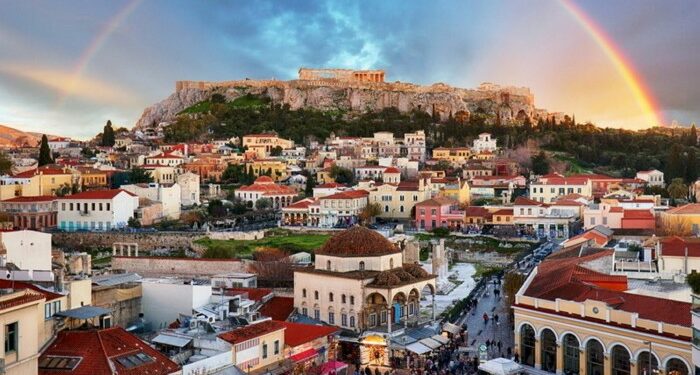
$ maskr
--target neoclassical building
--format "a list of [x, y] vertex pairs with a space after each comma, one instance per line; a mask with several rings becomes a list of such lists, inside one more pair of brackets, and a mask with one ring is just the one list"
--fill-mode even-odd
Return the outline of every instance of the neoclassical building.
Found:
[[691, 304], [677, 301], [630, 293], [626, 276], [609, 275], [603, 271], [609, 267], [612, 250], [594, 251], [582, 256], [579, 251], [564, 250], [564, 254], [555, 254], [555, 259], [546, 260], [533, 270], [517, 294], [514, 306], [516, 350], [523, 364], [549, 373], [599, 375], [647, 375], [652, 374], [687, 375], [693, 371], [691, 349], [692, 336], [691, 321]]
[[[435, 297], [435, 276], [428, 273], [418, 264], [403, 264], [403, 254], [399, 249], [380, 234], [364, 227], [356, 226], [337, 234], [327, 241], [315, 254], [315, 264], [311, 268], [294, 270], [294, 304], [298, 312], [326, 323], [360, 333], [371, 331], [391, 333], [392, 327], [410, 324], [421, 320], [420, 299], [424, 292]], [[429, 317], [434, 318], [434, 308]]]

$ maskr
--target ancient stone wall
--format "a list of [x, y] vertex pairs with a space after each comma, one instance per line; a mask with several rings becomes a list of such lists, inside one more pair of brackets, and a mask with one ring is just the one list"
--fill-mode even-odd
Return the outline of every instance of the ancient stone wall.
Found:
[[178, 276], [209, 277], [214, 275], [241, 272], [246, 272], [247, 268], [247, 262], [233, 259], [204, 259], [164, 257], [134, 257], [118, 256], [112, 258], [112, 269], [138, 273], [143, 276]]
[[164, 248], [177, 249], [190, 249], [194, 248], [193, 241], [199, 238], [203, 237], [203, 233], [173, 232], [133, 233], [118, 233], [107, 232], [105, 233], [93, 232], [79, 233], [53, 233], [52, 238], [53, 246], [61, 248], [65, 250], [84, 250], [94, 248], [107, 248], [111, 250], [113, 244], [117, 242], [128, 243], [136, 243], [141, 251], [147, 251]]

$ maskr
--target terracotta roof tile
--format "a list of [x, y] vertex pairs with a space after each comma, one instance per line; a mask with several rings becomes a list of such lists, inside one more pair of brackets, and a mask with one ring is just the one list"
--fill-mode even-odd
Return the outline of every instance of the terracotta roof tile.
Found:
[[270, 320], [238, 328], [232, 331], [227, 332], [217, 335], [221, 339], [232, 344], [238, 344], [279, 330], [283, 330], [287, 327], [281, 322]]
[[292, 347], [296, 347], [310, 342], [316, 339], [334, 334], [340, 330], [337, 327], [286, 322], [278, 322], [286, 327], [285, 334], [285, 344]]
[[282, 321], [286, 321], [293, 312], [294, 310], [294, 297], [287, 297], [275, 296], [265, 303], [258, 311], [258, 312], [264, 316], [270, 317], [274, 320]]
[[96, 190], [86, 191], [62, 197], [58, 198], [59, 200], [96, 199], [103, 200], [112, 199], [122, 192], [132, 196], [136, 197], [136, 195], [132, 193], [125, 190], [119, 189], [113, 189], [109, 190]]

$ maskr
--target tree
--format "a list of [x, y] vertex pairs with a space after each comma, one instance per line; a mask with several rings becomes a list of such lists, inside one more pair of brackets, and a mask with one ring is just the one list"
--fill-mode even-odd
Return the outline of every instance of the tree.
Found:
[[211, 100], [212, 103], [217, 103], [222, 104], [226, 102], [226, 99], [224, 95], [217, 93], [216, 93], [212, 95], [210, 100]]
[[681, 216], [674, 215], [662, 214], [659, 220], [658, 230], [658, 234], [662, 236], [678, 236], [682, 237], [692, 234], [691, 225], [689, 221], [685, 218]]
[[688, 284], [691, 288], [694, 294], [700, 294], [700, 273], [696, 272], [693, 272], [687, 275], [687, 282]]
[[668, 187], [669, 196], [673, 199], [682, 199], [687, 198], [688, 194], [688, 186], [684, 184], [683, 178], [674, 178], [671, 183]]
[[[503, 292], [506, 299], [506, 303], [508, 307], [512, 306], [515, 302], [515, 298], [518, 291], [522, 286], [526, 278], [521, 273], [517, 272], [510, 272], [505, 275], [503, 283]], [[508, 310], [512, 312], [510, 308]]]
[[381, 206], [377, 203], [368, 203], [362, 210], [359, 215], [360, 222], [365, 225], [371, 224], [375, 217], [381, 214]]
[[548, 159], [544, 151], [540, 151], [539, 153], [531, 158], [532, 173], [536, 175], [545, 175], [549, 172], [550, 168], [550, 164]]
[[436, 164], [435, 169], [438, 170], [446, 171], [449, 170], [451, 168], [451, 164], [449, 161], [445, 160], [441, 160]]
[[127, 225], [131, 228], [141, 228], [141, 223], [138, 219], [134, 217], [130, 217], [128, 220]]
[[669, 153], [667, 157], [666, 164], [664, 172], [667, 181], [672, 181], [678, 177], [685, 178], [685, 167], [683, 162], [682, 153], [682, 148], [680, 144], [676, 143], [671, 146]]
[[272, 147], [270, 154], [272, 156], [279, 156], [281, 155], [283, 150], [281, 146], [277, 146], [273, 148]]
[[306, 197], [312, 197], [313, 195], [313, 190], [316, 185], [316, 179], [313, 173], [309, 173], [311, 174], [308, 174], [305, 186], [305, 190], [304, 192]]
[[38, 166], [42, 166], [53, 163], [52, 155], [48, 143], [48, 139], [45, 133], [42, 137], [40, 146], [38, 162]]
[[699, 169], [697, 157], [695, 149], [696, 148], [690, 147], [687, 153], [687, 160], [685, 164], [686, 173], [685, 174], [685, 182], [691, 183], [695, 182], [698, 178]]
[[688, 146], [696, 146], [698, 143], [698, 138], [696, 126], [695, 124], [692, 124], [688, 137], [688, 143], [687, 141]]
[[275, 286], [290, 285], [293, 281], [293, 265], [288, 253], [280, 249], [264, 247], [256, 250], [253, 254], [253, 260], [250, 264], [251, 271], [257, 275], [259, 280], [271, 283]]
[[268, 209], [272, 207], [272, 200], [268, 198], [259, 198], [255, 203], [255, 208], [259, 210], [263, 210]]
[[92, 158], [96, 156], [96, 153], [91, 149], [87, 147], [85, 147], [81, 149], [81, 155], [87, 158]]
[[207, 209], [208, 214], [212, 217], [217, 218], [223, 217], [225, 216], [227, 212], [226, 208], [221, 200], [216, 199], [209, 202]]
[[341, 184], [352, 185], [354, 182], [354, 176], [352, 171], [346, 168], [341, 167], [336, 165], [332, 165], [330, 173], [330, 177], [334, 179], [337, 183]]
[[115, 134], [113, 129], [112, 126], [111, 120], [108, 120], [103, 130], [101, 146], [111, 147], [114, 146], [115, 142]]
[[150, 172], [142, 168], [134, 167], [129, 171], [127, 179], [130, 184], [146, 183], [150, 183], [154, 181], [154, 180]]
[[0, 175], [7, 175], [12, 173], [13, 163], [12, 159], [5, 154], [4, 152], [0, 152]]

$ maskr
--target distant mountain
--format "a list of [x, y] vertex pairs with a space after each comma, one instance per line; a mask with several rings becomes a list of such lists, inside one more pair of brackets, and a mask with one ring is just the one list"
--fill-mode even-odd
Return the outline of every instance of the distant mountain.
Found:
[[[21, 146], [25, 144], [31, 146], [35, 146], [39, 144], [41, 140], [42, 134], [33, 132], [26, 132], [4, 125], [0, 124], [0, 147], [17, 146]], [[49, 138], [53, 138], [54, 136], [48, 134]]]

